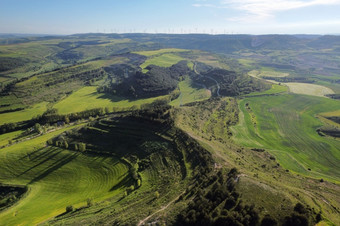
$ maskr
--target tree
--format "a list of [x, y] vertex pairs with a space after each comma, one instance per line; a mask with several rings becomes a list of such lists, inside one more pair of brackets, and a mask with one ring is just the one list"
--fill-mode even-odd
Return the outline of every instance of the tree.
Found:
[[159, 192], [157, 190], [155, 193], [155, 197], [157, 200], [160, 196]]
[[68, 124], [70, 123], [70, 120], [68, 116], [65, 116], [64, 119], [65, 123]]
[[105, 114], [108, 114], [109, 112], [109, 108], [107, 107], [105, 107]]
[[69, 146], [66, 140], [64, 143], [65, 150], [66, 148], [67, 150]]
[[70, 205], [66, 207], [66, 212], [70, 212], [74, 211], [74, 207], [71, 205]]
[[137, 181], [137, 186], [140, 187], [141, 185], [141, 180], [139, 178]]
[[36, 123], [34, 127], [35, 131], [40, 134], [40, 132], [41, 134], [43, 130], [42, 129], [40, 124], [38, 123]]
[[79, 143], [78, 146], [78, 150], [82, 152], [84, 152], [86, 149], [86, 144], [84, 143]]
[[89, 207], [93, 206], [93, 200], [90, 198], [88, 198], [87, 201], [87, 207]]

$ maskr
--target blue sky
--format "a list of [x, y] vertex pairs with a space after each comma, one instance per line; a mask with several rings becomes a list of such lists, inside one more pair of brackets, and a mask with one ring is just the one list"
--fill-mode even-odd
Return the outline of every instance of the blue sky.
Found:
[[340, 34], [340, 0], [0, 0], [0, 33], [14, 33], [67, 34], [95, 32], [112, 33], [144, 32], [151, 33], [186, 33], [241, 34], [299, 34], [303, 33], [312, 34]]

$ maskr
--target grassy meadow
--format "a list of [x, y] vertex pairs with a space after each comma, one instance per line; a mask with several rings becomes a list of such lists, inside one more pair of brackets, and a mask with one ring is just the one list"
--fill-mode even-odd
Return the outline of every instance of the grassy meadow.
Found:
[[128, 108], [134, 106], [138, 107], [142, 104], [146, 103], [150, 103], [157, 99], [162, 97], [149, 98], [145, 99], [130, 100], [120, 97], [112, 95], [106, 94], [97, 93], [96, 88], [98, 87], [92, 86], [88, 86], [82, 88], [59, 102], [52, 107], [58, 109], [58, 114], [66, 114], [73, 113], [95, 108], [103, 108], [108, 107], [111, 111], [114, 106], [118, 109]]
[[73, 151], [52, 147], [46, 147], [45, 142], [52, 137], [65, 131], [71, 127], [47, 134], [31, 140], [16, 144], [1, 150], [0, 157], [0, 181], [4, 181], [8, 184], [23, 185], [27, 185], [29, 188], [28, 192], [21, 201], [9, 209], [0, 213], [1, 224], [8, 225], [30, 225], [39, 223], [61, 213], [65, 212], [65, 207], [69, 205], [74, 205], [77, 207], [86, 205], [86, 200], [90, 198], [96, 201], [113, 196], [121, 192], [119, 186], [111, 192], [111, 189], [125, 178], [128, 174], [128, 166], [116, 159], [111, 157], [89, 156]]
[[318, 178], [322, 178], [337, 182], [340, 182], [340, 152], [339, 154], [340, 141], [329, 137], [321, 137], [315, 130], [323, 125], [315, 116], [317, 114], [334, 111], [340, 108], [340, 104], [338, 101], [324, 98], [300, 95], [287, 94], [276, 96], [267, 96], [247, 98], [239, 101], [240, 113], [240, 121], [238, 125], [233, 127], [234, 133], [234, 139], [237, 143], [254, 148], [263, 148], [275, 155], [282, 166], [295, 172]]
[[132, 52], [140, 55], [148, 56], [147, 57], [158, 55], [161, 55], [167, 53], [185, 52], [190, 51], [188, 50], [182, 49], [170, 48], [164, 48], [166, 49], [162, 49], [150, 51], [144, 51]]
[[254, 96], [269, 95], [281, 93], [286, 92], [288, 91], [288, 87], [283, 85], [273, 84], [272, 83], [271, 89], [263, 91], [264, 92], [255, 92], [244, 95], [247, 96]]
[[144, 70], [141, 70], [145, 73], [149, 70], [145, 69], [148, 65], [155, 65], [163, 67], [169, 67], [177, 63], [182, 60], [186, 60], [185, 59], [177, 55], [171, 53], [168, 53], [157, 56], [147, 59], [142, 65], [141, 63], [140, 67]]
[[13, 123], [22, 121], [29, 120], [38, 115], [42, 115], [47, 109], [47, 102], [42, 102], [40, 103], [35, 105], [29, 108], [22, 110], [13, 112], [5, 113], [1, 114], [0, 121], [0, 125], [7, 123]]
[[319, 85], [314, 84], [302, 83], [285, 83], [285, 85], [289, 87], [289, 91], [293, 93], [309, 95], [316, 96], [320, 96], [320, 97], [324, 96], [328, 94], [334, 94], [334, 91], [331, 89], [327, 87]]
[[183, 105], [187, 103], [204, 100], [208, 99], [211, 95], [210, 91], [206, 89], [200, 88], [193, 88], [191, 84], [191, 80], [188, 78], [186, 78], [186, 79], [180, 82], [179, 83], [179, 89], [181, 93], [179, 97], [171, 102], [170, 105], [174, 106], [178, 106], [176, 107]]

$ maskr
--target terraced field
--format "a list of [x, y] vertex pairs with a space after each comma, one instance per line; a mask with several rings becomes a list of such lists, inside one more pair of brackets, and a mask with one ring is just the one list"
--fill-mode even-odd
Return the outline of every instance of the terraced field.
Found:
[[103, 108], [108, 107], [111, 111], [113, 106], [119, 109], [132, 107], [133, 106], [139, 107], [142, 104], [146, 103], [150, 103], [157, 99], [162, 97], [151, 98], [134, 100], [130, 100], [119, 97], [113, 95], [97, 93], [96, 88], [98, 87], [92, 86], [87, 86], [89, 87], [84, 87], [77, 91], [71, 94], [71, 95], [54, 105], [54, 108], [58, 109], [58, 114], [66, 114], [73, 113], [95, 108]]
[[235, 141], [248, 147], [264, 148], [269, 150], [278, 160], [284, 167], [293, 171], [317, 178], [325, 178], [335, 182], [340, 182], [340, 154], [339, 149], [340, 145], [340, 141], [332, 138], [319, 136], [315, 130], [323, 125], [315, 116], [317, 113], [334, 111], [340, 108], [340, 104], [338, 101], [317, 97], [288, 94], [283, 95], [246, 98], [240, 101], [239, 104], [241, 111], [239, 124], [233, 128]]
[[101, 200], [115, 195], [122, 192], [120, 186], [116, 186], [128, 175], [129, 169], [127, 165], [112, 157], [90, 156], [73, 151], [62, 149], [55, 147], [45, 147], [46, 140], [64, 131], [64, 129], [18, 144], [2, 149], [0, 155], [0, 159], [2, 163], [0, 167], [0, 181], [8, 184], [23, 185], [27, 185], [29, 189], [28, 193], [15, 205], [9, 209], [0, 213], [1, 224], [6, 225], [29, 225], [36, 224], [56, 215], [65, 212], [65, 207], [69, 205], [74, 205], [77, 207], [86, 205], [86, 200], [89, 198], [96, 200]]

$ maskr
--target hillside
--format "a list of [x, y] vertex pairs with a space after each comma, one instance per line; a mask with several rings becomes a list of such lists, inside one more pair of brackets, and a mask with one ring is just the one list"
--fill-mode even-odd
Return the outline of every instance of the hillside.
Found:
[[338, 64], [340, 41], [339, 36], [269, 35], [258, 36], [246, 35], [216, 35], [124, 34], [80, 34], [65, 36], [29, 36], [0, 37], [0, 225], [145, 225], [149, 224], [188, 225], [340, 225], [340, 201], [339, 106], [340, 81]]

